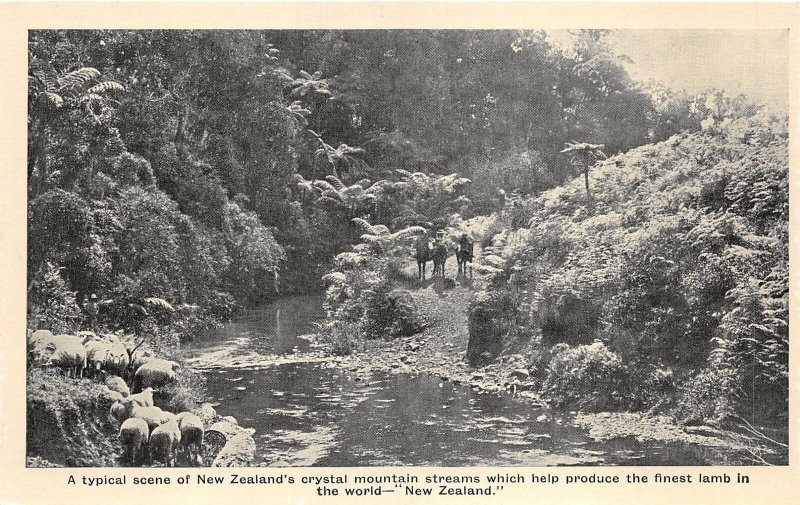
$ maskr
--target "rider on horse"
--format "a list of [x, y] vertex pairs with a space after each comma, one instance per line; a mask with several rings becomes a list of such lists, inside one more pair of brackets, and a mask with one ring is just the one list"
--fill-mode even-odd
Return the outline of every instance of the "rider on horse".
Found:
[[458, 271], [459, 275], [466, 275], [467, 264], [470, 263], [469, 268], [470, 278], [472, 275], [472, 270], [471, 263], [473, 259], [474, 251], [474, 244], [466, 233], [460, 237], [458, 250], [456, 255], [458, 263]]

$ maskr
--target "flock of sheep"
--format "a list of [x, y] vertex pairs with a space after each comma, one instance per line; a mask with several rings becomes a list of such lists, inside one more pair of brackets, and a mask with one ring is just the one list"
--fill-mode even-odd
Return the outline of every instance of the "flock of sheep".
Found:
[[[200, 464], [204, 433], [203, 422], [198, 416], [190, 412], [172, 413], [155, 406], [153, 399], [153, 390], [167, 385], [175, 380], [180, 367], [176, 362], [144, 355], [135, 357], [118, 336], [111, 334], [99, 336], [92, 332], [80, 332], [76, 335], [54, 335], [48, 330], [28, 331], [28, 358], [30, 363], [60, 368], [67, 376], [79, 378], [85, 375], [103, 379], [106, 386], [119, 395], [110, 410], [111, 414], [120, 424], [119, 439], [122, 445], [124, 460], [133, 465], [139, 465], [148, 454], [150, 465], [156, 459], [164, 462], [165, 466], [175, 465], [179, 449], [187, 456], [191, 464]], [[127, 386], [131, 382], [133, 394]]]

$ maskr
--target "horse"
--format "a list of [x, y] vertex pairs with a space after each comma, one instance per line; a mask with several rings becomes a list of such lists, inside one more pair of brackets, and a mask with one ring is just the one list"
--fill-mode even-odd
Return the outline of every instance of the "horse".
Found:
[[428, 240], [418, 240], [415, 246], [415, 252], [414, 256], [417, 262], [418, 270], [418, 278], [424, 281], [426, 273], [426, 264], [433, 259], [433, 248]]
[[448, 256], [448, 251], [446, 245], [441, 241], [436, 243], [433, 249], [433, 253], [434, 271], [433, 273], [434, 277], [439, 276], [443, 278], [445, 277], [445, 263]]
[[472, 268], [471, 263], [473, 259], [474, 246], [472, 242], [466, 241], [462, 241], [456, 254], [456, 258], [458, 262], [458, 275], [466, 276], [467, 272], [467, 266], [469, 266], [469, 277], [472, 278]]

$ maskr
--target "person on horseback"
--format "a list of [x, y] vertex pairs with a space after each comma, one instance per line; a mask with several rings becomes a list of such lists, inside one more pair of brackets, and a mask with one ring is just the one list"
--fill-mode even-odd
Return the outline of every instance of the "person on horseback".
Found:
[[418, 266], [418, 279], [425, 280], [427, 262], [431, 260], [433, 251], [427, 231], [420, 234], [415, 243], [415, 251], [414, 255]]
[[433, 247], [434, 277], [438, 276], [444, 278], [445, 276], [445, 265], [448, 254], [448, 250], [444, 238], [444, 231], [441, 230], [437, 232], [435, 241]]
[[458, 263], [458, 276], [462, 275], [466, 276], [467, 270], [467, 266], [469, 263], [469, 271], [470, 279], [472, 276], [472, 269], [471, 264], [474, 252], [474, 243], [466, 233], [460, 237], [458, 250], [456, 255]]

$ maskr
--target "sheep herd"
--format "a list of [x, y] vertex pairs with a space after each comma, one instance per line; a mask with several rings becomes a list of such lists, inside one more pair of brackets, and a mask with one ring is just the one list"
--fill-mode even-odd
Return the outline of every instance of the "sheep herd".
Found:
[[[103, 380], [104, 384], [117, 395], [110, 409], [111, 415], [120, 423], [119, 438], [122, 448], [124, 461], [131, 465], [140, 465], [146, 457], [152, 466], [154, 460], [163, 461], [165, 466], [175, 466], [180, 450], [192, 465], [202, 464], [201, 457], [204, 433], [203, 422], [197, 415], [189, 412], [171, 413], [154, 406], [153, 391], [174, 382], [181, 367], [176, 362], [143, 355], [134, 357], [132, 352], [118, 336], [111, 334], [97, 335], [92, 332], [80, 332], [76, 335], [54, 335], [48, 330], [28, 331], [28, 363], [56, 367], [70, 377], [79, 378], [85, 375]], [[128, 382], [134, 391], [129, 391]]]
[[153, 388], [149, 387], [137, 394], [130, 394], [115, 402], [111, 408], [111, 413], [121, 424], [119, 437], [123, 450], [123, 458], [131, 464], [137, 464], [148, 454], [151, 466], [154, 460], [159, 459], [167, 466], [175, 466], [179, 449], [185, 454], [191, 464], [202, 464], [201, 458], [204, 430], [202, 420], [195, 414], [188, 412], [182, 412], [176, 415], [153, 405]]

